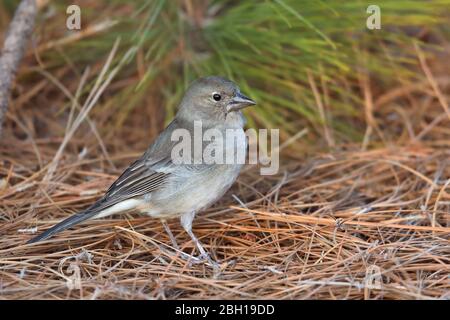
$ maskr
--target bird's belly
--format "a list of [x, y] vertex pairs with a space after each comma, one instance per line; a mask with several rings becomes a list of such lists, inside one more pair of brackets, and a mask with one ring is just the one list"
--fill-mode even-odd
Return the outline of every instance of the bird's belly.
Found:
[[229, 189], [236, 179], [239, 174], [242, 165], [221, 165], [214, 168], [215, 169], [192, 175], [188, 178], [184, 178], [174, 179], [166, 188], [151, 196], [148, 209], [144, 210], [146, 214], [156, 218], [166, 219], [182, 215], [184, 213], [195, 211], [197, 212], [208, 207], [220, 198]]
[[[206, 208], [222, 197], [225, 192], [230, 188], [238, 176], [243, 165], [242, 163], [235, 163], [233, 164], [219, 164], [181, 165], [173, 170], [170, 175], [169, 181], [166, 182], [165, 186], [149, 195], [146, 200], [149, 205], [141, 209], [141, 211], [155, 218], [167, 219], [173, 217], [179, 216], [185, 213], [195, 211], [197, 212]], [[236, 144], [225, 144], [224, 155], [228, 152], [234, 155], [237, 161], [237, 154], [243, 154], [245, 159], [247, 147], [244, 131], [241, 129], [240, 134], [244, 135], [244, 139], [238, 140]]]

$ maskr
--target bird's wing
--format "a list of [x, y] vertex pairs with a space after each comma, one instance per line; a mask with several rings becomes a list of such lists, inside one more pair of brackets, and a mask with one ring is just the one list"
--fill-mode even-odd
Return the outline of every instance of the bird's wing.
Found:
[[178, 128], [178, 124], [175, 119], [168, 126], [158, 137], [146, 152], [137, 160], [130, 165], [109, 188], [106, 192], [103, 198], [99, 200], [100, 207], [107, 207], [129, 199], [143, 196], [152, 192], [163, 186], [174, 167], [171, 157], [171, 152], [173, 147], [176, 142], [171, 140], [171, 135], [174, 129]]
[[[32, 243], [44, 240], [59, 232], [69, 228], [83, 221], [99, 216], [107, 209], [127, 200], [144, 196], [161, 187], [165, 182], [170, 172], [155, 171], [145, 158], [141, 157], [126, 169], [118, 179], [113, 183], [104, 196], [87, 209], [71, 216], [27, 242]], [[170, 159], [162, 159], [154, 164], [163, 168], [171, 167], [171, 163]], [[165, 163], [163, 166], [161, 162]]]
[[174, 168], [174, 165], [171, 159], [171, 151], [174, 144], [170, 138], [172, 131], [177, 128], [177, 124], [174, 120], [161, 134], [143, 156], [131, 164], [110, 187], [102, 198], [85, 210], [69, 217], [28, 242], [32, 243], [47, 239], [54, 234], [69, 228], [81, 222], [98, 216], [107, 209], [126, 200], [142, 197], [160, 188], [164, 185]]
[[125, 200], [142, 196], [148, 194], [164, 185], [167, 178], [170, 174], [169, 169], [172, 165], [171, 159], [164, 158], [157, 162], [150, 162], [144, 158], [140, 158], [129, 166], [113, 184], [109, 188], [102, 199], [102, 202], [114, 204]]

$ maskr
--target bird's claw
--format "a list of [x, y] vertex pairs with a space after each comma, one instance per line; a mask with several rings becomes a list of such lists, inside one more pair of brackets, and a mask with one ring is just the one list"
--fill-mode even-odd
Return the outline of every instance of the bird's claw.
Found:
[[170, 255], [178, 255], [184, 260], [188, 262], [190, 267], [194, 264], [201, 264], [203, 263], [213, 268], [215, 272], [220, 271], [221, 269], [221, 265], [210, 257], [210, 255], [206, 252], [201, 253], [200, 255], [196, 256], [189, 254], [186, 253], [182, 251], [177, 250], [173, 252], [171, 251], [170, 250]]
[[209, 264], [215, 270], [220, 270], [221, 268], [219, 263], [212, 259], [208, 253], [205, 252], [201, 254], [196, 258], [200, 260], [200, 262], [206, 262], [207, 266]]

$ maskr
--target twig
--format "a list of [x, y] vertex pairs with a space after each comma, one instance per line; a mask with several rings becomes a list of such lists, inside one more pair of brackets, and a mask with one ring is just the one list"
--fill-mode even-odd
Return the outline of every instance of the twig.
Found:
[[16, 11], [7, 33], [4, 43], [2, 53], [0, 57], [0, 135], [4, 116], [7, 113], [9, 92], [16, 75], [17, 70], [25, 50], [27, 41], [33, 30], [36, 16], [38, 9], [35, 0], [22, 0]]
[[420, 63], [421, 66], [425, 74], [430, 85], [438, 100], [448, 117], [450, 120], [450, 112], [449, 107], [447, 101], [445, 97], [441, 91], [438, 84], [431, 71], [426, 61], [425, 57], [418, 44], [414, 43], [415, 47]]

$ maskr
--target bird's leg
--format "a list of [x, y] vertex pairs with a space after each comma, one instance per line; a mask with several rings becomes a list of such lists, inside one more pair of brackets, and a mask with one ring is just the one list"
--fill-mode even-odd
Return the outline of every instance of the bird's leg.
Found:
[[[187, 260], [191, 259], [199, 263], [202, 261], [198, 258], [190, 255], [181, 251], [176, 241], [176, 240], [171, 231], [165, 220], [161, 220], [161, 222], [172, 243], [172, 245], [175, 251], [179, 253], [183, 259]], [[172, 255], [175, 253], [170, 252], [162, 247], [160, 247], [161, 250], [168, 253]]]
[[197, 237], [196, 237], [192, 231], [192, 223], [195, 216], [195, 212], [194, 211], [192, 212], [186, 213], [181, 216], [180, 220], [181, 224], [186, 232], [187, 232], [196, 246], [200, 253], [200, 259], [206, 259], [215, 269], [220, 268], [218, 264], [214, 261], [211, 258], [207, 252], [203, 247]]
[[181, 216], [180, 220], [181, 224], [184, 229], [189, 235], [194, 243], [198, 249], [200, 253], [200, 257], [205, 258], [210, 255], [208, 255], [208, 254], [201, 244], [197, 237], [193, 234], [192, 229], [192, 223], [195, 216], [195, 212], [194, 211], [192, 212], [186, 213]]
[[179, 250], [179, 247], [174, 236], [173, 235], [170, 229], [165, 220], [162, 220], [161, 223], [163, 224], [164, 228], [170, 239], [174, 248], [178, 250]]

